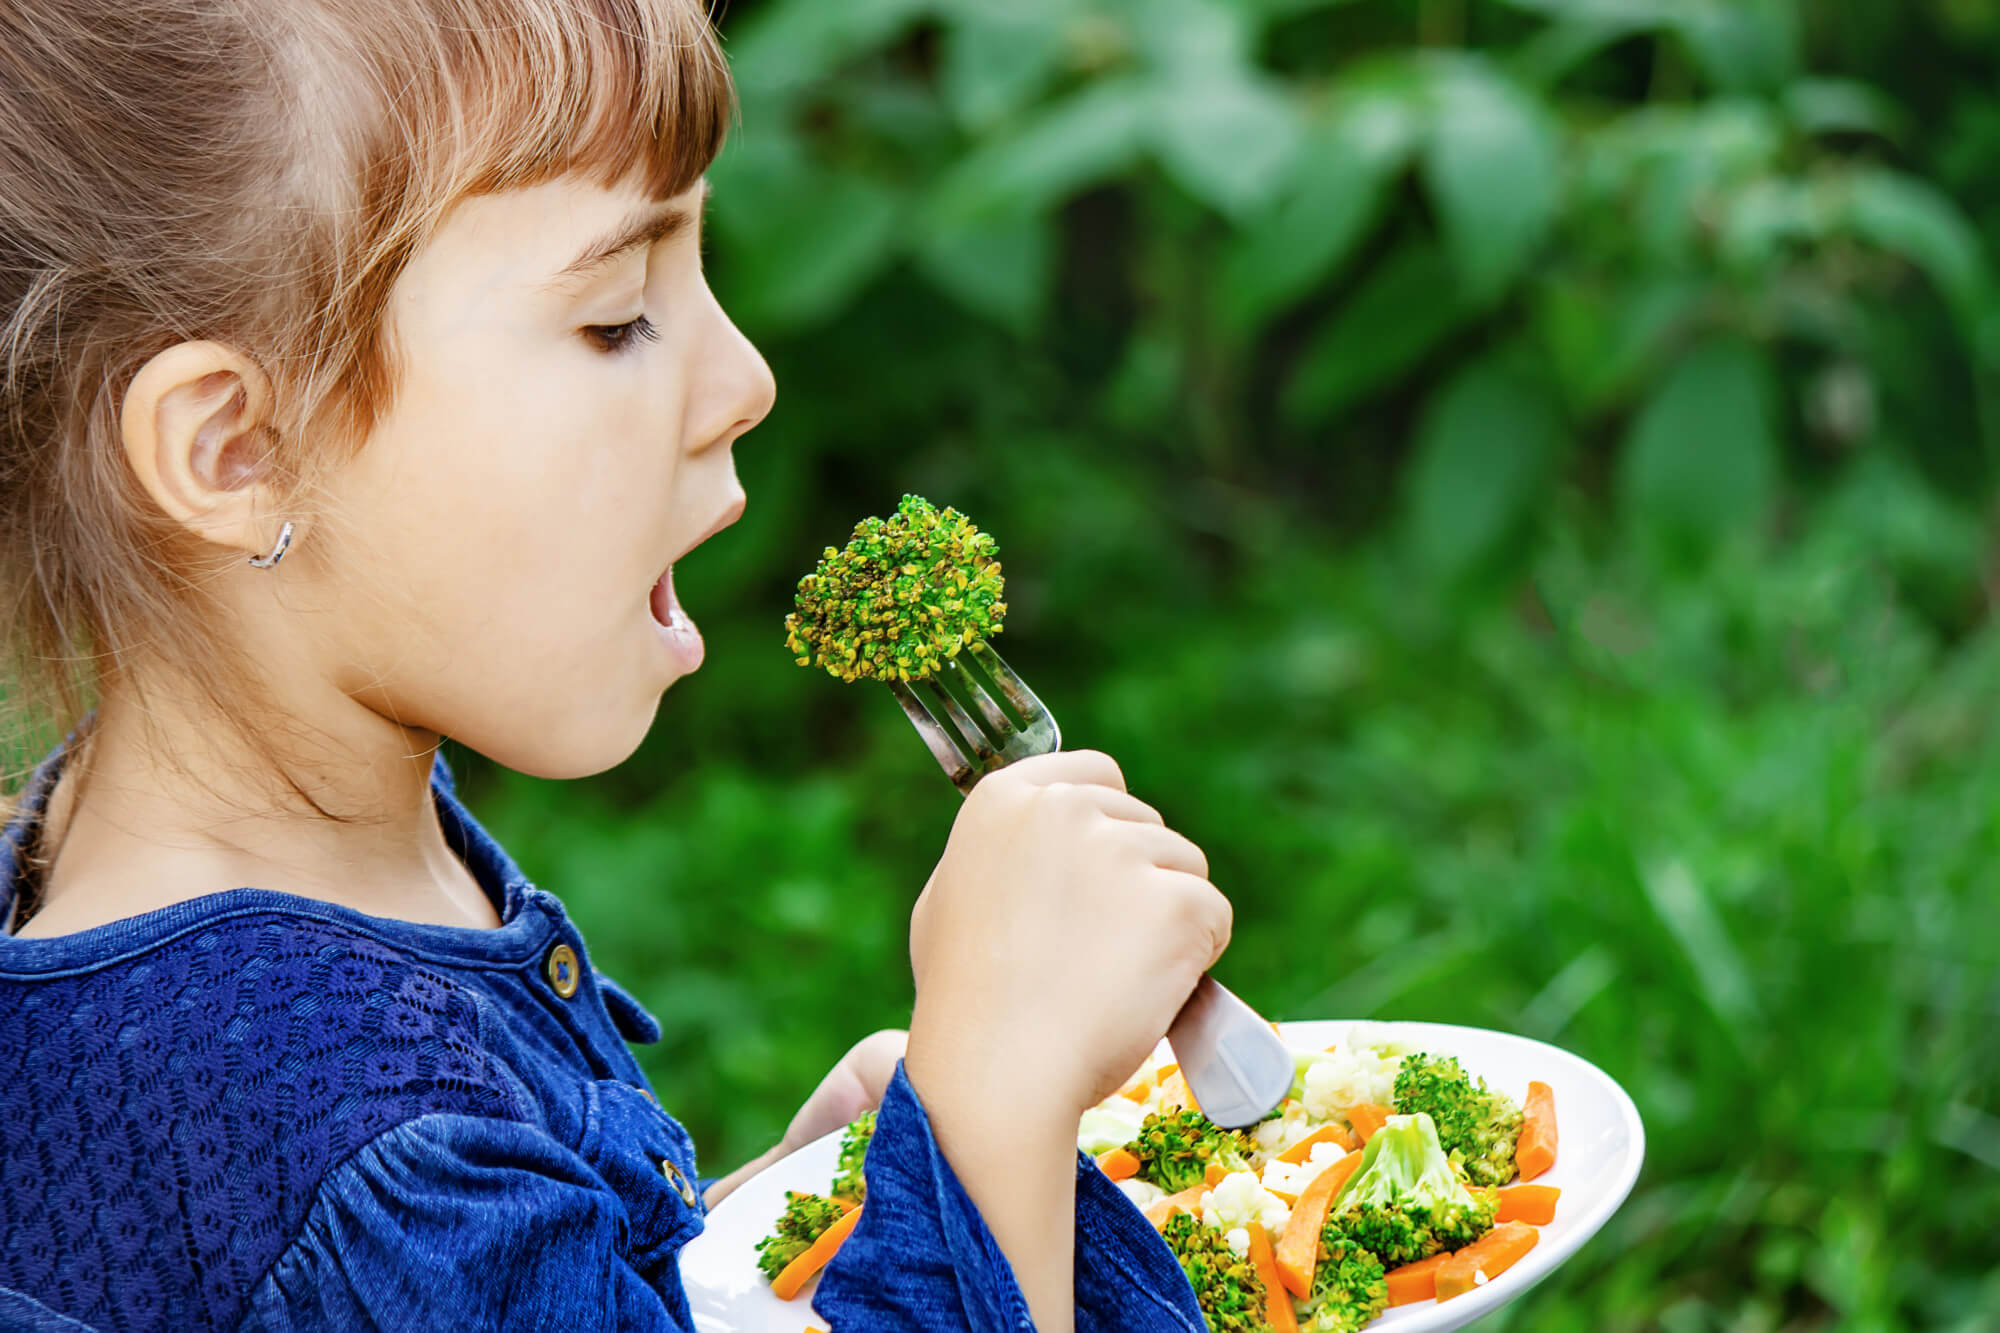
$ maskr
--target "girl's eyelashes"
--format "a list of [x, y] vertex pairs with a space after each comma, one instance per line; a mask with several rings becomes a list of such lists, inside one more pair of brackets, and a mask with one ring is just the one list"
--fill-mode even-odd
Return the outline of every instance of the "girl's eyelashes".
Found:
[[660, 333], [647, 316], [643, 314], [623, 324], [588, 326], [582, 330], [583, 335], [600, 351], [608, 353], [621, 352], [642, 341], [657, 341]]

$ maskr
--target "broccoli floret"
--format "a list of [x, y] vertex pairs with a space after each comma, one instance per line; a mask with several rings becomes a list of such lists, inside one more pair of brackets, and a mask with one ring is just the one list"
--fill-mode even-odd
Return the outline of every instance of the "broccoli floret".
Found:
[[851, 1200], [858, 1204], [865, 1200], [866, 1184], [863, 1168], [866, 1152], [876, 1126], [877, 1112], [871, 1110], [864, 1113], [847, 1127], [839, 1149], [838, 1172], [832, 1184], [833, 1195]]
[[1405, 1058], [1394, 1085], [1395, 1110], [1404, 1114], [1428, 1114], [1436, 1124], [1439, 1139], [1452, 1161], [1463, 1169], [1471, 1183], [1488, 1187], [1504, 1184], [1516, 1174], [1515, 1152], [1522, 1121], [1522, 1109], [1513, 1099], [1466, 1075], [1455, 1058], [1434, 1058], [1424, 1053]]
[[1273, 1333], [1264, 1315], [1264, 1288], [1252, 1262], [1235, 1254], [1220, 1231], [1205, 1225], [1188, 1212], [1176, 1212], [1165, 1224], [1162, 1235], [1186, 1274], [1211, 1333]]
[[1141, 1123], [1139, 1135], [1127, 1148], [1140, 1160], [1138, 1177], [1174, 1194], [1204, 1182], [1206, 1166], [1212, 1161], [1233, 1172], [1248, 1169], [1248, 1142], [1240, 1132], [1222, 1129], [1196, 1111], [1184, 1110], [1148, 1114]]
[[1338, 1222], [1330, 1222], [1321, 1230], [1321, 1256], [1316, 1264], [1308, 1300], [1298, 1315], [1300, 1333], [1357, 1333], [1386, 1309], [1388, 1296], [1384, 1263], [1374, 1254], [1348, 1237]]
[[842, 1216], [845, 1210], [834, 1200], [809, 1192], [787, 1191], [785, 1210], [778, 1219], [772, 1233], [757, 1242], [757, 1266], [773, 1281], [791, 1261], [806, 1250], [823, 1232]]
[[1455, 1250], [1477, 1239], [1492, 1227], [1498, 1204], [1493, 1197], [1472, 1195], [1444, 1152], [1429, 1115], [1393, 1116], [1369, 1141], [1358, 1169], [1334, 1201], [1331, 1222], [1356, 1244], [1372, 1252], [1388, 1269], [1426, 1258], [1442, 1250]]
[[1007, 608], [995, 542], [954, 509], [938, 510], [920, 496], [906, 495], [889, 519], [869, 518], [857, 525], [845, 551], [827, 547], [815, 571], [799, 581], [795, 611], [786, 618], [786, 643], [801, 666], [820, 666], [841, 680], [924, 680], [968, 644], [999, 634]]

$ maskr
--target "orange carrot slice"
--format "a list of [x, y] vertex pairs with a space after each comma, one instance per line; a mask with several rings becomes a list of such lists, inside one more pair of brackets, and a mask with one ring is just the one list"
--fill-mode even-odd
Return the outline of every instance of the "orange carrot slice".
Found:
[[1436, 1297], [1441, 1302], [1452, 1299], [1494, 1279], [1532, 1250], [1538, 1241], [1538, 1232], [1526, 1223], [1515, 1221], [1499, 1225], [1479, 1240], [1454, 1253], [1436, 1272]]
[[772, 1293], [782, 1300], [791, 1300], [832, 1258], [841, 1244], [858, 1223], [863, 1207], [857, 1207], [836, 1220], [804, 1251], [783, 1268], [772, 1283]]
[[1204, 1186], [1211, 1188], [1219, 1184], [1225, 1176], [1229, 1174], [1229, 1169], [1218, 1163], [1210, 1162], [1204, 1165]]
[[1451, 1253], [1443, 1252], [1423, 1260], [1401, 1266], [1387, 1272], [1388, 1304], [1392, 1307], [1434, 1299], [1436, 1295], [1436, 1270], [1451, 1258]]
[[1296, 1165], [1308, 1162], [1313, 1146], [1322, 1143], [1332, 1143], [1346, 1151], [1351, 1151], [1358, 1145], [1351, 1134], [1337, 1124], [1328, 1124], [1317, 1129], [1278, 1155], [1277, 1160]]
[[1135, 1102], [1143, 1103], [1149, 1098], [1155, 1085], [1150, 1081], [1139, 1081], [1120, 1090], [1120, 1095]]
[[1522, 1126], [1517, 1142], [1516, 1162], [1522, 1182], [1531, 1181], [1554, 1166], [1557, 1148], [1557, 1127], [1552, 1087], [1542, 1082], [1530, 1082], [1524, 1109]]
[[1275, 1333], [1299, 1333], [1290, 1295], [1277, 1269], [1273, 1247], [1267, 1233], [1261, 1223], [1249, 1222], [1249, 1257], [1265, 1289], [1266, 1297], [1266, 1321]]
[[1167, 1221], [1175, 1212], [1186, 1211], [1198, 1214], [1201, 1196], [1209, 1191], [1207, 1185], [1199, 1185], [1156, 1201], [1144, 1210], [1144, 1216], [1156, 1229], [1163, 1229]]
[[1200, 1107], [1185, 1079], [1177, 1069], [1172, 1075], [1164, 1077], [1160, 1084], [1162, 1106], [1168, 1109], [1185, 1109], [1200, 1112]]
[[1118, 1147], [1099, 1154], [1097, 1160], [1101, 1170], [1113, 1181], [1124, 1180], [1136, 1175], [1141, 1165], [1140, 1160], [1126, 1147]]
[[1155, 1071], [1154, 1081], [1158, 1084], [1162, 1085], [1178, 1071], [1179, 1065], [1171, 1062], [1160, 1066]]
[[1348, 1118], [1357, 1137], [1364, 1144], [1385, 1125], [1387, 1117], [1393, 1113], [1391, 1109], [1374, 1104], [1363, 1103], [1348, 1109]]
[[1319, 1173], [1299, 1195], [1275, 1254], [1279, 1275], [1287, 1289], [1303, 1300], [1309, 1294], [1319, 1252], [1321, 1232], [1334, 1197], [1358, 1168], [1362, 1153], [1351, 1152]]
[[1497, 1190], [1498, 1206], [1496, 1222], [1520, 1221], [1538, 1226], [1547, 1225], [1552, 1221], [1561, 1191], [1559, 1187], [1542, 1185], [1517, 1185]]

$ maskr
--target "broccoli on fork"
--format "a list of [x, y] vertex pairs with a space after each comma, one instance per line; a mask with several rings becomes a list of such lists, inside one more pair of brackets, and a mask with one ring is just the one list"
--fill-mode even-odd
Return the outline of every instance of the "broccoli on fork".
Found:
[[995, 543], [952, 507], [940, 511], [921, 497], [907, 494], [889, 519], [870, 518], [858, 523], [845, 550], [827, 547], [816, 569], [798, 583], [795, 611], [786, 618], [786, 643], [800, 665], [821, 667], [842, 680], [910, 681], [928, 678], [969, 643], [998, 634], [1007, 609]]
[[1376, 1256], [1387, 1269], [1466, 1246], [1492, 1228], [1498, 1204], [1490, 1197], [1473, 1196], [1442, 1149], [1432, 1118], [1422, 1113], [1409, 1116], [1395, 1115], [1370, 1140], [1357, 1170], [1335, 1199], [1329, 1226], [1337, 1225], [1347, 1239]]
[[758, 1266], [768, 1279], [775, 1280], [788, 1264], [812, 1245], [846, 1210], [834, 1200], [810, 1192], [786, 1191], [786, 1208], [776, 1222], [773, 1232], [757, 1242]]
[[1464, 1073], [1456, 1058], [1435, 1058], [1427, 1054], [1414, 1054], [1404, 1059], [1394, 1086], [1395, 1110], [1405, 1114], [1426, 1114], [1435, 1122], [1438, 1138], [1452, 1162], [1464, 1170], [1471, 1183], [1484, 1186], [1503, 1185], [1516, 1174], [1515, 1153], [1522, 1122], [1522, 1109], [1513, 1099]]

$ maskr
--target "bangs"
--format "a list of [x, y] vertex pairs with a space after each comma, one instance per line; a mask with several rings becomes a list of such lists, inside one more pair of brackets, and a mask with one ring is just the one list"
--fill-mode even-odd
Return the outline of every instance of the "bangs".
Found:
[[517, 0], [500, 8], [499, 23], [470, 26], [451, 36], [456, 49], [442, 66], [447, 96], [463, 133], [457, 183], [465, 193], [491, 193], [576, 174], [608, 186], [634, 178], [654, 197], [665, 198], [691, 189], [720, 151], [734, 112], [733, 86], [715, 34], [698, 0]]

